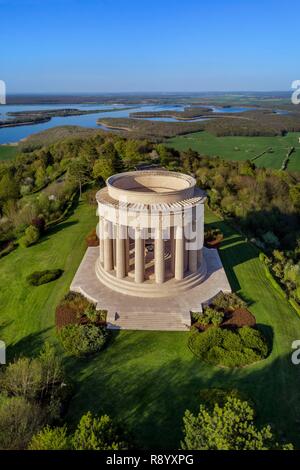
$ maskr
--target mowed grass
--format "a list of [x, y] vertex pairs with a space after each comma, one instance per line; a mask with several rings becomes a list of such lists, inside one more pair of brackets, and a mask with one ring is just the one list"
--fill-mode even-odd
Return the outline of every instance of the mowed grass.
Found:
[[288, 170], [293, 171], [300, 171], [300, 145], [299, 141], [300, 133], [290, 133], [283, 137], [238, 137], [240, 136], [217, 137], [207, 132], [197, 132], [199, 133], [190, 134], [173, 138], [166, 141], [167, 145], [181, 151], [191, 148], [197, 151], [201, 154], [211, 156], [219, 156], [226, 160], [250, 160], [268, 149], [272, 148], [272, 153], [270, 151], [253, 161], [256, 166], [269, 168], [280, 169], [283, 161], [288, 151], [291, 147], [295, 147], [295, 152], [291, 155]]
[[0, 161], [3, 160], [9, 160], [15, 157], [16, 154], [18, 150], [17, 146], [7, 145], [0, 145]]
[[[269, 423], [283, 432], [283, 436], [300, 444], [298, 430], [300, 411], [300, 367], [292, 366], [290, 358], [292, 341], [300, 338], [300, 320], [289, 304], [278, 295], [265, 278], [263, 267], [257, 257], [257, 250], [246, 242], [226, 224], [207, 211], [206, 222], [219, 227], [225, 232], [225, 238], [221, 251], [221, 256], [233, 288], [247, 298], [260, 326], [273, 344], [272, 354], [264, 361], [241, 370], [227, 370], [209, 366], [198, 361], [187, 348], [188, 333], [164, 332], [137, 332], [131, 331], [115, 332], [105, 350], [92, 358], [81, 360], [64, 357], [66, 368], [75, 385], [75, 392], [69, 407], [67, 419], [71, 427], [87, 409], [99, 413], [107, 413], [121, 421], [137, 446], [150, 449], [178, 448], [182, 433], [182, 416], [186, 408], [197, 411], [199, 404], [199, 390], [208, 387], [236, 387], [246, 392], [255, 403], [260, 423]], [[68, 288], [85, 250], [84, 238], [96, 221], [94, 209], [81, 204], [71, 217], [37, 245], [27, 249], [18, 249], [0, 261], [0, 311], [2, 328], [0, 335], [9, 345], [9, 357], [19, 353], [34, 354], [46, 337], [57, 344], [54, 325], [54, 315], [55, 307]], [[66, 270], [62, 278], [50, 284], [36, 288], [27, 286], [25, 278], [32, 271], [50, 267], [61, 267]]]
[[[58, 225], [42, 239], [38, 244], [28, 248], [19, 248], [0, 260], [0, 336], [10, 347], [8, 351], [9, 357], [16, 352], [34, 353], [46, 337], [54, 340], [54, 313], [55, 307], [62, 296], [66, 293], [86, 249], [85, 240], [86, 235], [96, 223], [95, 208], [80, 204], [73, 215], [67, 220]], [[34, 271], [54, 268], [60, 268], [65, 271], [61, 278], [51, 283], [37, 287], [27, 285], [26, 276]]]

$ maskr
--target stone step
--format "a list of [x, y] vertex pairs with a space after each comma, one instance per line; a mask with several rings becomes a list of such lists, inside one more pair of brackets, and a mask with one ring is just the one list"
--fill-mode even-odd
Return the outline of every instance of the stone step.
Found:
[[154, 313], [148, 312], [147, 313], [141, 312], [118, 312], [116, 317], [114, 312], [108, 312], [107, 321], [108, 329], [142, 330], [157, 331], [185, 331], [189, 330], [190, 324], [190, 316], [179, 312], [159, 312]]

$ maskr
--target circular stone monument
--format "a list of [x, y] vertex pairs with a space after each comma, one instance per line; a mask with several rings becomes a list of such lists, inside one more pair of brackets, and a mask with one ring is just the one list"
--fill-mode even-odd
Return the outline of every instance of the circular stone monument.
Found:
[[206, 265], [203, 253], [205, 193], [196, 187], [196, 180], [189, 175], [161, 170], [147, 170], [116, 174], [106, 180], [106, 187], [100, 190], [96, 196], [98, 204], [100, 251], [96, 264], [96, 274], [99, 280], [109, 288], [121, 293], [141, 297], [160, 297], [177, 295], [194, 287], [204, 280], [206, 273]]

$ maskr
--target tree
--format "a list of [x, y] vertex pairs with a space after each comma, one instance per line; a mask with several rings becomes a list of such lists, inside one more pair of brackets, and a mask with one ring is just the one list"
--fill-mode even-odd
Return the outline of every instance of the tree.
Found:
[[25, 229], [25, 234], [20, 238], [19, 243], [22, 247], [27, 247], [37, 242], [40, 236], [40, 232], [39, 232], [38, 228], [33, 225], [31, 225]]
[[289, 194], [292, 201], [292, 202], [296, 208], [300, 208], [300, 184], [296, 184], [298, 185], [291, 186], [289, 190]]
[[41, 383], [42, 383], [41, 390], [41, 396], [45, 397], [46, 396], [53, 395], [53, 392], [56, 388], [61, 386], [64, 382], [65, 373], [63, 368], [61, 359], [56, 353], [55, 349], [50, 343], [46, 342], [39, 355], [38, 360], [41, 365], [42, 378]]
[[81, 419], [79, 423], [72, 439], [72, 445], [75, 450], [126, 450], [128, 447], [126, 443], [120, 438], [117, 427], [114, 424], [109, 416], [105, 415], [99, 417], [93, 416], [91, 412], [87, 412]]
[[93, 175], [95, 179], [101, 179], [105, 181], [109, 177], [115, 173], [115, 169], [112, 161], [108, 159], [102, 158], [98, 160], [94, 163], [93, 170]]
[[292, 449], [291, 444], [281, 446], [275, 441], [270, 426], [265, 426], [259, 429], [255, 426], [254, 419], [254, 410], [247, 401], [243, 401], [237, 398], [229, 397], [222, 407], [217, 402], [211, 410], [204, 405], [200, 406], [199, 414], [195, 416], [188, 410], [186, 411], [183, 419], [184, 425], [184, 439], [181, 443], [181, 448], [185, 450], [250, 450], [287, 449]]
[[31, 450], [66, 450], [70, 449], [70, 440], [67, 434], [67, 428], [65, 424], [64, 426], [60, 427], [56, 427], [52, 428], [49, 426], [44, 427], [43, 429], [33, 436], [29, 444], [28, 449]]
[[5, 367], [3, 373], [1, 370], [0, 381], [0, 388], [10, 396], [23, 396], [29, 400], [42, 399], [45, 401], [45, 397], [50, 398], [56, 389], [60, 389], [61, 385], [64, 381], [64, 371], [62, 367], [61, 361], [56, 354], [54, 347], [46, 342], [38, 357], [34, 358], [22, 357], [16, 360]]
[[0, 448], [2, 449], [17, 450], [26, 448], [33, 434], [37, 432], [42, 425], [43, 413], [41, 409], [37, 403], [31, 403], [23, 397], [12, 397], [10, 398], [2, 398], [0, 401]]
[[79, 188], [80, 198], [81, 200], [82, 192], [82, 186], [86, 183], [90, 181], [90, 177], [91, 169], [87, 161], [83, 158], [79, 158], [71, 161], [69, 167], [68, 172], [70, 179], [74, 181], [78, 184]]
[[43, 166], [41, 166], [37, 168], [35, 175], [35, 184], [37, 188], [41, 187], [46, 183], [47, 179], [47, 175], [45, 170]]
[[0, 201], [4, 202], [10, 199], [18, 199], [19, 195], [19, 187], [13, 175], [9, 172], [8, 172], [4, 174], [0, 180]]

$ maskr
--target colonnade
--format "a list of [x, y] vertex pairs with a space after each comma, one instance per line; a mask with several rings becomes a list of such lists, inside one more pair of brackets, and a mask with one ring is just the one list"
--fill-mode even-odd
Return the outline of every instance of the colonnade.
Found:
[[[100, 262], [105, 272], [114, 271], [116, 278], [121, 279], [126, 278], [131, 270], [135, 283], [142, 283], [145, 281], [146, 257], [146, 248], [145, 244], [146, 240], [144, 229], [130, 227], [130, 238], [129, 235], [129, 227], [115, 223], [102, 217], [101, 216], [99, 228], [100, 248]], [[195, 222], [193, 221], [186, 227], [179, 225], [173, 226], [169, 228], [169, 237], [170, 265], [172, 274], [175, 279], [179, 281], [183, 280], [187, 274], [197, 272], [201, 264], [202, 256], [202, 246], [188, 250], [188, 240], [191, 240], [191, 235], [189, 231], [195, 230]], [[160, 226], [155, 229], [154, 237], [152, 232], [154, 251], [154, 282], [158, 284], [164, 283], [166, 279], [166, 243], [163, 230]], [[130, 262], [130, 240], [134, 239], [134, 265], [133, 270]]]

